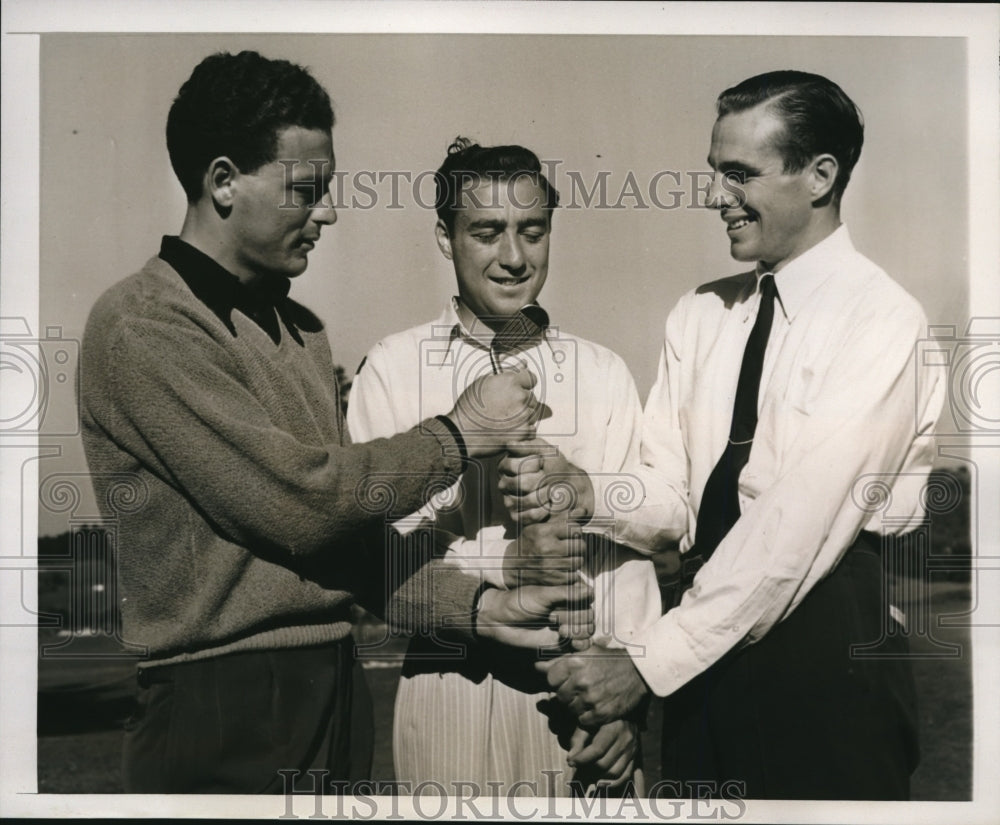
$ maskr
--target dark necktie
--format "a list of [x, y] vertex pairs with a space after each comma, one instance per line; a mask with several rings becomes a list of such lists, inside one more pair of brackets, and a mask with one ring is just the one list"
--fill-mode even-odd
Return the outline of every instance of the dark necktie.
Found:
[[773, 275], [767, 274], [760, 279], [761, 298], [756, 319], [745, 348], [736, 393], [729, 439], [725, 449], [706, 482], [697, 519], [694, 547], [685, 556], [683, 571], [684, 587], [689, 586], [698, 568], [708, 559], [739, 517], [738, 480], [741, 471], [748, 461], [757, 423], [758, 395], [765, 351], [772, 324], [776, 291]]

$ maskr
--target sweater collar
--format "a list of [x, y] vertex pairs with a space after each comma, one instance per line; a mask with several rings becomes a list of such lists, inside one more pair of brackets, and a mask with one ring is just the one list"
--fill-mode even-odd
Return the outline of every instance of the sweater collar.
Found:
[[288, 278], [275, 278], [251, 287], [244, 284], [233, 274], [209, 256], [176, 236], [163, 236], [159, 257], [176, 270], [193, 294], [221, 320], [233, 336], [238, 335], [232, 320], [232, 310], [238, 310], [256, 323], [276, 343], [280, 343], [281, 335], [278, 317], [282, 319], [294, 338], [299, 339], [297, 331], [283, 310], [290, 287]]

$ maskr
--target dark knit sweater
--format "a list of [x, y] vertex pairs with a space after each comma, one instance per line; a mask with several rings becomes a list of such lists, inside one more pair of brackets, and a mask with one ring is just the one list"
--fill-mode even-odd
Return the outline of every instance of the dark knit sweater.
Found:
[[[185, 277], [159, 257], [106, 292], [92, 309], [82, 344], [80, 396], [83, 439], [98, 501], [116, 534], [124, 639], [147, 647], [154, 663], [185, 661], [241, 650], [286, 648], [327, 642], [347, 636], [353, 592], [382, 589], [378, 562], [388, 514], [378, 491], [391, 490], [393, 511], [408, 513], [418, 509], [443, 478], [450, 484], [462, 468], [461, 452], [446, 424], [432, 418], [407, 433], [361, 445], [347, 444], [330, 350], [324, 327], [308, 310], [281, 294], [255, 295], [236, 283], [233, 291], [199, 288], [194, 278], [203, 275], [217, 287], [229, 273], [177, 239], [165, 239], [165, 252], [182, 250], [181, 260], [204, 265], [180, 266]], [[470, 614], [479, 582], [472, 577], [436, 571], [434, 601], [425, 598], [415, 606], [417, 625], [440, 626], [442, 615]], [[223, 274], [212, 274], [206, 260]]]

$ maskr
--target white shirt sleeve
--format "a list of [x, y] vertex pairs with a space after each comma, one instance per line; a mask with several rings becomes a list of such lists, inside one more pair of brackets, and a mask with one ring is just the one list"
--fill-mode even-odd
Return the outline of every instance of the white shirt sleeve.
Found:
[[657, 696], [669, 695], [738, 644], [758, 640], [797, 606], [815, 583], [832, 570], [872, 514], [851, 497], [857, 480], [866, 474], [900, 472], [914, 450], [932, 449], [930, 437], [920, 443], [919, 435], [930, 436], [944, 397], [936, 375], [928, 381], [914, 366], [915, 344], [927, 327], [923, 315], [912, 301], [892, 307], [873, 308], [850, 334], [829, 342], [828, 367], [794, 440], [780, 464], [780, 474], [748, 507], [699, 572], [681, 604], [637, 637], [642, 649], [630, 648], [636, 666]]

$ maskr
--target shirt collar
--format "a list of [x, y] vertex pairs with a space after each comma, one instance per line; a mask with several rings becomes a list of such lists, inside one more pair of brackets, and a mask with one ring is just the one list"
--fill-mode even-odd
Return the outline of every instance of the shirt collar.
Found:
[[241, 282], [237, 277], [208, 255], [176, 236], [163, 236], [159, 257], [176, 270], [193, 294], [222, 321], [233, 336], [237, 334], [232, 319], [232, 310], [237, 309], [256, 323], [278, 344], [281, 336], [276, 312], [295, 339], [301, 340], [296, 329], [283, 310], [290, 287], [288, 278], [273, 278], [252, 287]]
[[[830, 235], [794, 259], [773, 275], [780, 304], [787, 320], [791, 322], [813, 293], [830, 277], [835, 273], [846, 258], [855, 253], [846, 225], [842, 224]], [[757, 289], [760, 280], [767, 272], [758, 263], [757, 272]]]
[[455, 327], [454, 334], [471, 340], [483, 348], [489, 349], [495, 335], [494, 331], [476, 316], [474, 312], [465, 305], [457, 295], [450, 300], [455, 319]]

